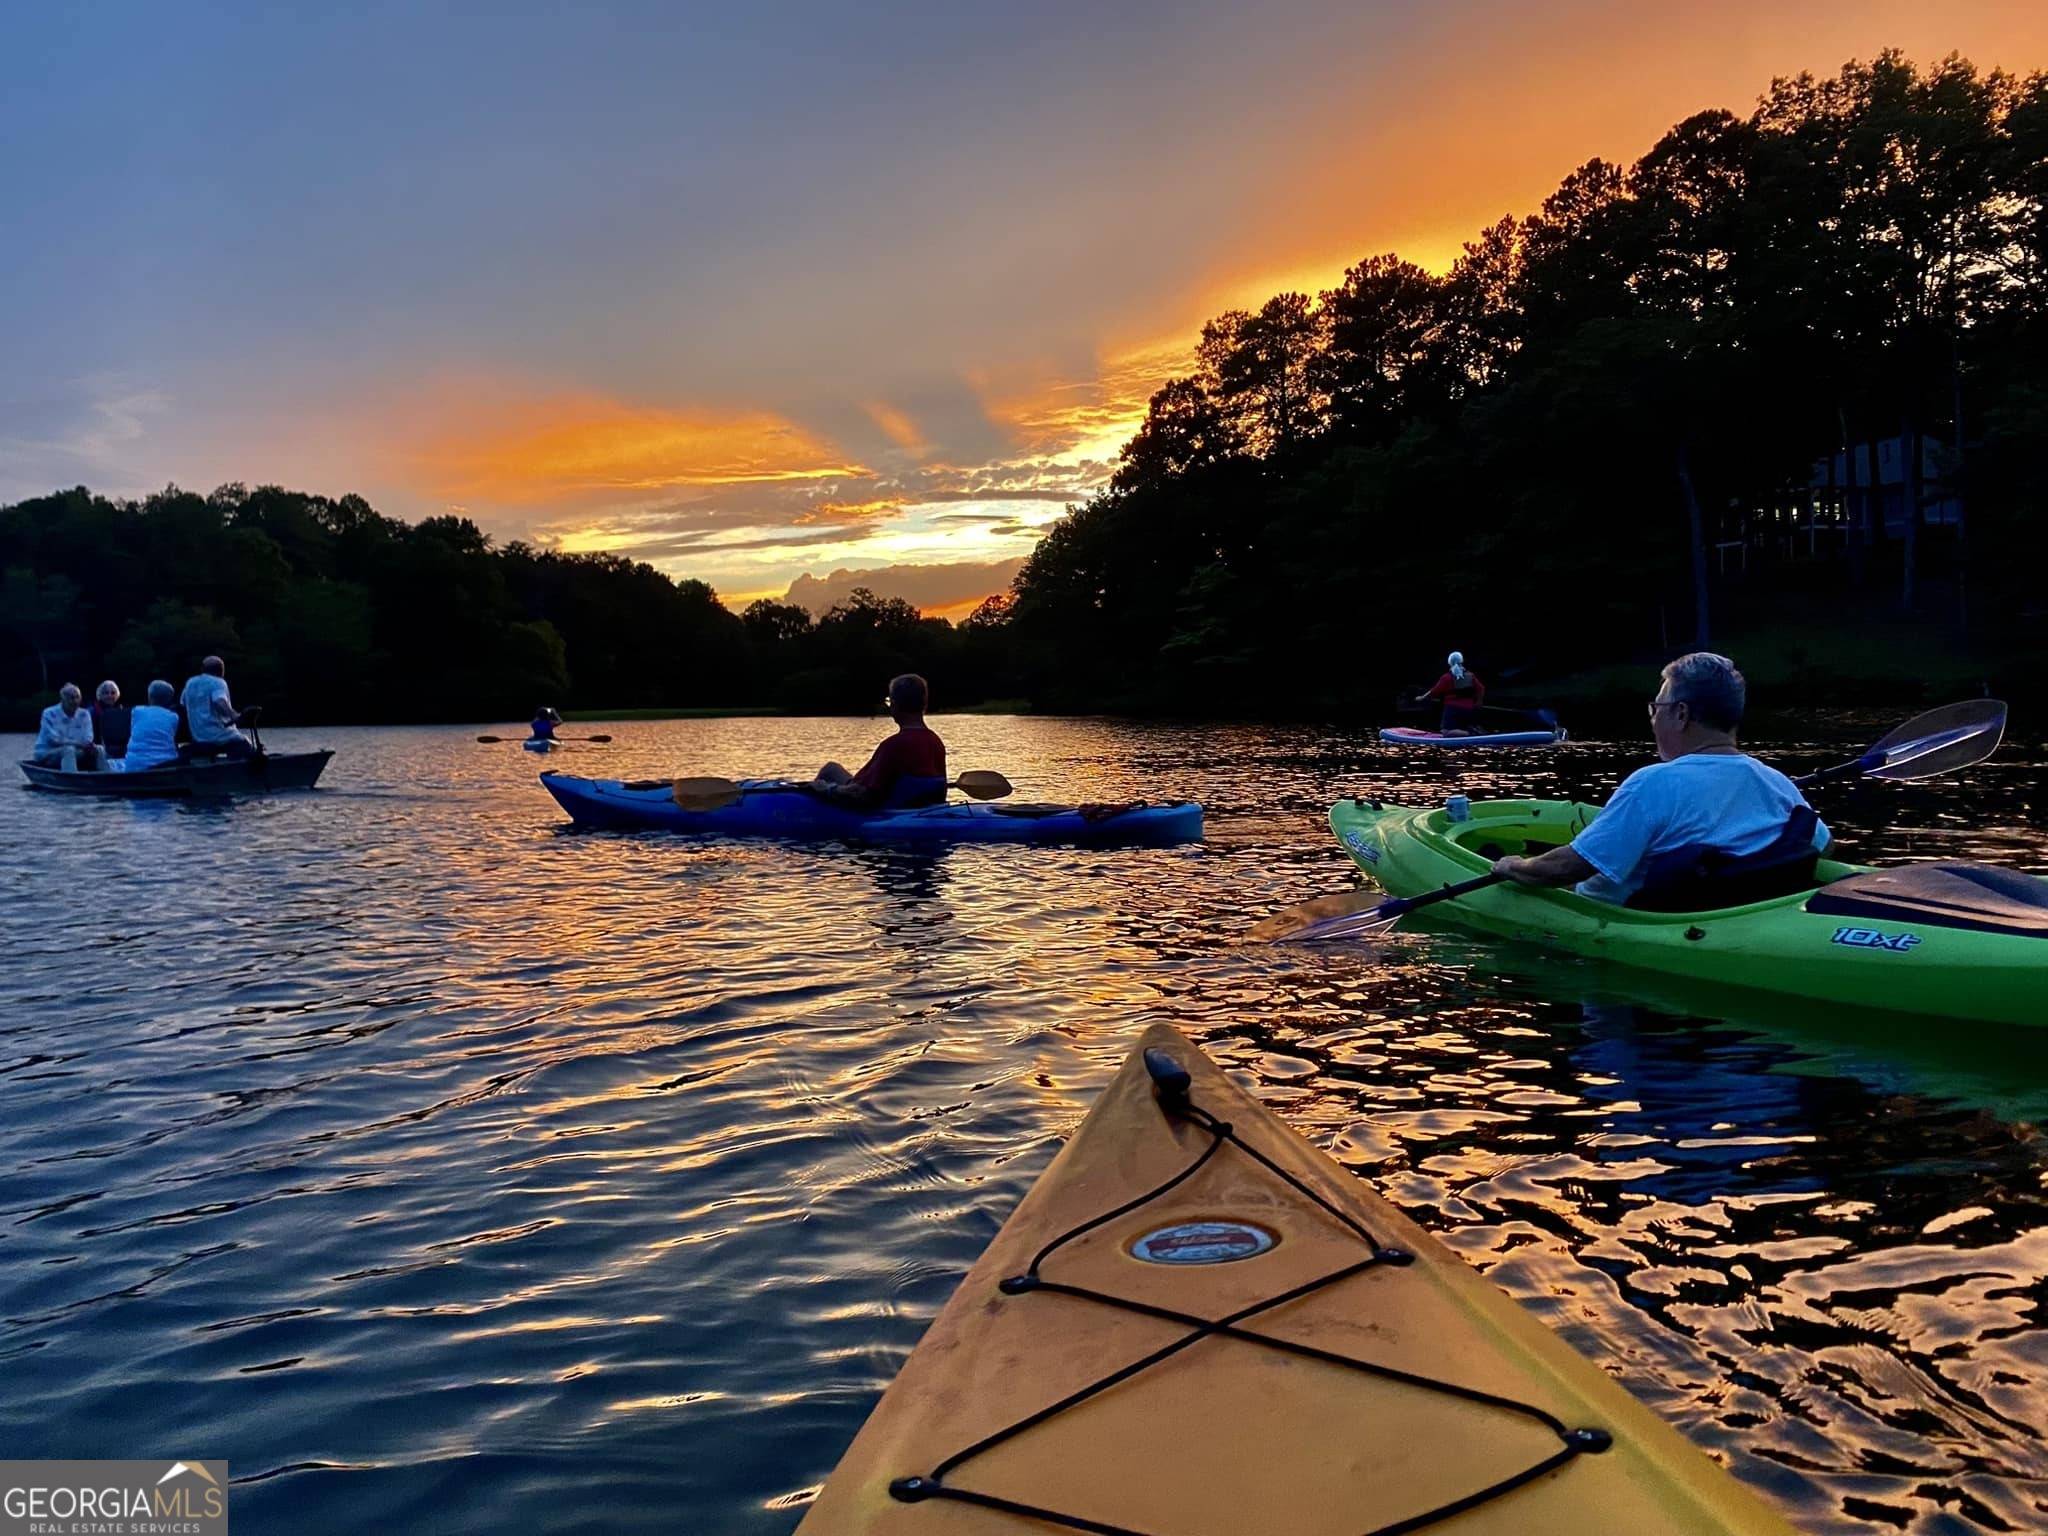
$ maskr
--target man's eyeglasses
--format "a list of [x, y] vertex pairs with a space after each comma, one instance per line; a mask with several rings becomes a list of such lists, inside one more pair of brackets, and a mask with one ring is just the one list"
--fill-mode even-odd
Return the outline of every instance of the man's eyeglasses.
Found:
[[1677, 708], [1686, 701], [1674, 700], [1652, 699], [1647, 703], [1647, 715], [1654, 722], [1658, 709], [1663, 708]]

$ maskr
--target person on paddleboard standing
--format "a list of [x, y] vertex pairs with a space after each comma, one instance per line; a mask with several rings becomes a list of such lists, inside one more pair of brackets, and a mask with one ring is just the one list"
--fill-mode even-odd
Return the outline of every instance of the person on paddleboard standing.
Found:
[[835, 761], [823, 765], [811, 786], [817, 793], [852, 802], [866, 809], [912, 808], [943, 803], [948, 780], [944, 742], [924, 722], [930, 693], [924, 677], [905, 673], [890, 681], [885, 705], [898, 727], [896, 733], [885, 739], [858, 773], [850, 773]]
[[1701, 651], [1681, 657], [1663, 668], [1661, 689], [1648, 704], [1650, 726], [1660, 761], [1631, 773], [1594, 820], [1569, 843], [1534, 857], [1500, 857], [1492, 871], [1515, 883], [1530, 886], [1573, 886], [1582, 897], [1658, 910], [1707, 910], [1785, 894], [1811, 878], [1814, 862], [1832, 837], [1789, 777], [1741, 751], [1736, 735], [1746, 704], [1746, 681], [1729, 658]]
[[1439, 730], [1442, 735], [1466, 735], [1475, 733], [1478, 727], [1477, 714], [1485, 696], [1485, 686], [1482, 680], [1465, 665], [1462, 651], [1452, 651], [1447, 658], [1447, 670], [1427, 692], [1419, 696], [1416, 702], [1422, 704], [1441, 699], [1442, 712]]

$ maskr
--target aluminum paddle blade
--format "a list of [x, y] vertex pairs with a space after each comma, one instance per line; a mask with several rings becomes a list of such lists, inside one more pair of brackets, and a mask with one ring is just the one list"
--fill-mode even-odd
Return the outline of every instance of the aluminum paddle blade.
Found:
[[1285, 909], [1260, 921], [1250, 930], [1249, 939], [1258, 942], [1312, 942], [1364, 931], [1395, 920], [1399, 914], [1387, 915], [1382, 909], [1394, 904], [1390, 899], [1365, 890], [1323, 896]]
[[1865, 755], [1864, 777], [1910, 781], [1965, 769], [1992, 756], [2001, 742], [2007, 719], [2007, 706], [2000, 700], [1979, 699], [1946, 706], [1914, 718], [1878, 742]]

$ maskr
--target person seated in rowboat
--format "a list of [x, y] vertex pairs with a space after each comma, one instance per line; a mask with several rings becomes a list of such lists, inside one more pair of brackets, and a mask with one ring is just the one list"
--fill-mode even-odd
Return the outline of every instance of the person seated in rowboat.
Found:
[[191, 740], [188, 756], [246, 758], [255, 755], [254, 741], [236, 727], [243, 714], [234, 709], [224, 675], [224, 662], [218, 655], [204, 657], [200, 672], [187, 681], [181, 699]]
[[98, 770], [104, 761], [94, 741], [92, 716], [83, 706], [83, 695], [78, 686], [67, 682], [60, 687], [58, 703], [47, 707], [41, 713], [38, 736], [30, 760], [38, 765], [83, 770]]
[[543, 706], [536, 711], [529, 728], [531, 739], [546, 740], [553, 740], [556, 726], [560, 723], [562, 718], [558, 711], [552, 706]]
[[914, 808], [943, 802], [948, 780], [944, 742], [924, 723], [929, 694], [927, 681], [917, 674], [903, 674], [891, 680], [885, 705], [899, 729], [883, 741], [859, 773], [850, 773], [836, 761], [824, 764], [811, 786], [817, 793], [872, 809]]
[[1452, 651], [1447, 658], [1447, 670], [1431, 688], [1417, 699], [1417, 704], [1425, 704], [1433, 700], [1442, 699], [1442, 710], [1439, 732], [1444, 735], [1472, 735], [1478, 730], [1477, 711], [1483, 702], [1485, 687], [1482, 681], [1466, 667], [1461, 651]]
[[126, 753], [130, 728], [130, 711], [120, 703], [121, 694], [117, 684], [110, 679], [99, 684], [91, 711], [95, 740], [107, 760], [119, 759]]
[[176, 692], [167, 680], [151, 681], [147, 691], [148, 703], [134, 708], [129, 716], [125, 756], [109, 765], [121, 771], [138, 772], [175, 765], [181, 760], [176, 737], [179, 723]]
[[1534, 857], [1504, 856], [1492, 870], [1518, 885], [1573, 886], [1583, 897], [1662, 910], [1705, 910], [1783, 894], [1810, 879], [1814, 861], [1832, 837], [1790, 778], [1741, 751], [1736, 736], [1746, 703], [1746, 681], [1729, 658], [1701, 651], [1681, 657], [1663, 668], [1661, 687], [1647, 709], [1660, 762], [1638, 769], [1623, 782], [1595, 820], [1568, 844]]

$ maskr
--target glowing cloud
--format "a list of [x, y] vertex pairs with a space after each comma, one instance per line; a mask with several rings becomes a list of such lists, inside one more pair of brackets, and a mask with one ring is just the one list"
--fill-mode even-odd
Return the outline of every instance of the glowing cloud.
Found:
[[894, 497], [850, 503], [832, 501], [822, 501], [811, 504], [792, 520], [798, 525], [833, 524], [858, 526], [879, 521], [903, 510], [903, 503]]
[[863, 407], [867, 415], [892, 443], [914, 459], [922, 460], [931, 454], [932, 447], [916, 424], [907, 414], [885, 402], [871, 401]]
[[770, 484], [864, 477], [869, 473], [787, 419], [768, 411], [733, 408], [678, 409], [635, 406], [597, 395], [453, 403], [416, 413], [429, 424], [421, 436], [399, 448], [400, 470], [434, 496], [508, 507], [566, 500], [618, 499], [681, 488]]

